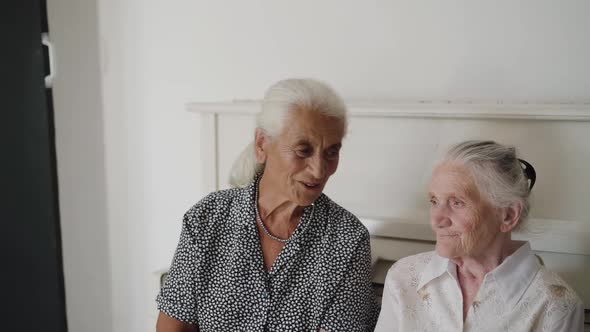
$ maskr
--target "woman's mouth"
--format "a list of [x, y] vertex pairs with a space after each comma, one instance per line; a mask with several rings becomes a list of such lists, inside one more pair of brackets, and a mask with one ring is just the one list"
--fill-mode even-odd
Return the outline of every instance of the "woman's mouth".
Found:
[[322, 187], [321, 183], [313, 182], [300, 182], [305, 188], [314, 191], [316, 191], [322, 188]]
[[446, 238], [450, 238], [459, 236], [459, 234], [438, 234], [438, 236]]

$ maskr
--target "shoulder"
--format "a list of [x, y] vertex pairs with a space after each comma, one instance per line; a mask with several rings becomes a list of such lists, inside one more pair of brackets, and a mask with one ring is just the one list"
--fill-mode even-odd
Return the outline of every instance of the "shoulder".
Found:
[[334, 237], [334, 240], [348, 246], [353, 242], [369, 242], [369, 233], [367, 229], [357, 217], [352, 213], [333, 201], [323, 193], [318, 202], [320, 207], [319, 211], [320, 217], [323, 221], [326, 233]]
[[396, 262], [392, 267], [393, 268], [401, 269], [405, 268], [414, 267], [425, 267], [436, 255], [436, 251], [429, 251], [427, 252], [420, 253], [413, 255], [404, 257]]
[[[524, 312], [532, 310], [536, 312], [531, 316], [541, 320], [537, 323], [542, 325], [548, 330], [553, 330], [558, 327], [562, 330], [578, 330], [570, 327], [583, 324], [584, 306], [575, 291], [559, 276], [545, 267], [541, 266], [523, 297], [519, 302], [520, 309]], [[569, 328], [562, 328], [569, 325]]]
[[191, 207], [184, 215], [183, 222], [187, 225], [195, 227], [202, 226], [206, 226], [212, 223], [217, 223], [223, 220], [227, 220], [228, 214], [234, 209], [242, 207], [247, 199], [247, 196], [249, 188], [234, 188], [213, 192], [207, 195], [202, 199]]
[[581, 300], [571, 286], [556, 273], [547, 269], [545, 266], [541, 266], [531, 285], [533, 291], [537, 296], [541, 295], [549, 306], [549, 310], [558, 314], [566, 314], [570, 311], [574, 310], [576, 306], [582, 304]]
[[436, 251], [431, 251], [422, 253], [405, 257], [395, 262], [387, 273], [386, 282], [395, 284], [404, 283], [407, 281], [415, 281], [419, 280], [422, 273], [426, 267], [436, 255]]
[[415, 291], [417, 290], [423, 274], [429, 264], [436, 255], [434, 251], [409, 256], [401, 259], [394, 263], [387, 273], [384, 285], [384, 292], [398, 303], [416, 303], [418, 300], [419, 293]]

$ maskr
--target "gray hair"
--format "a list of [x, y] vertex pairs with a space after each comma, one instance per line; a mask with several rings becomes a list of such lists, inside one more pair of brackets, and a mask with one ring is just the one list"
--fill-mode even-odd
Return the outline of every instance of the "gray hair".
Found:
[[456, 161], [464, 165], [467, 169], [471, 171], [479, 191], [488, 198], [493, 205], [497, 207], [507, 207], [517, 202], [522, 203], [522, 209], [519, 222], [517, 228], [527, 219], [530, 209], [530, 202], [529, 200], [530, 192], [528, 180], [519, 161], [514, 147], [500, 144], [493, 141], [475, 140], [471, 140], [457, 144], [450, 148], [443, 160], [450, 161]]
[[[268, 89], [262, 102], [260, 111], [256, 116], [256, 128], [261, 129], [264, 135], [271, 138], [279, 134], [283, 128], [289, 112], [302, 109], [318, 112], [325, 115], [333, 117], [343, 122], [346, 130], [347, 126], [347, 111], [344, 102], [329, 86], [322, 82], [311, 79], [286, 79], [276, 83]], [[241, 153], [238, 158], [234, 161], [230, 174], [229, 182], [232, 187], [244, 187], [250, 184], [257, 174], [263, 171], [264, 165], [257, 162], [255, 152], [254, 142], [251, 142]]]

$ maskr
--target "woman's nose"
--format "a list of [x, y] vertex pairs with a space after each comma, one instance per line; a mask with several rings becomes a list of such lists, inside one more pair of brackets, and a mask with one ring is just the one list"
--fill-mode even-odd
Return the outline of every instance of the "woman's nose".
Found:
[[433, 228], [443, 228], [448, 226], [452, 223], [451, 222], [450, 218], [449, 218], [447, 209], [443, 206], [432, 206], [430, 212], [430, 214], [431, 224]]
[[311, 159], [309, 167], [312, 175], [315, 179], [316, 179], [320, 180], [324, 178], [326, 174], [326, 164], [325, 160], [321, 157], [320, 156], [316, 156], [312, 158]]

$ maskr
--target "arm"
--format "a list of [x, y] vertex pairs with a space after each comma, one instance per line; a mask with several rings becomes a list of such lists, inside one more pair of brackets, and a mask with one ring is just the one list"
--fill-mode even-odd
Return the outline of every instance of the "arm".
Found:
[[167, 278], [156, 300], [158, 309], [161, 312], [158, 318], [157, 331], [186, 331], [177, 327], [182, 322], [197, 325], [196, 281], [197, 283], [196, 269], [198, 257], [198, 247], [196, 244], [196, 235], [198, 231], [200, 218], [205, 212], [203, 209], [205, 199], [198, 203], [185, 214], [183, 220], [180, 238]]
[[320, 331], [338, 332], [341, 331], [354, 332], [373, 331], [377, 313], [376, 303], [371, 280], [372, 276], [371, 271], [371, 257], [368, 231], [363, 236], [357, 245], [347, 271], [341, 281], [332, 300], [332, 304], [328, 308], [320, 326]]
[[198, 332], [197, 327], [191, 324], [180, 321], [171, 317], [167, 315], [160, 311], [158, 318], [156, 326], [156, 332]]
[[377, 323], [375, 330], [376, 332], [381, 331], [389, 331], [398, 328], [399, 324], [398, 309], [399, 311], [399, 303], [393, 292], [391, 288], [391, 284], [390, 277], [391, 269], [387, 275], [383, 291], [381, 310]]

